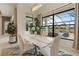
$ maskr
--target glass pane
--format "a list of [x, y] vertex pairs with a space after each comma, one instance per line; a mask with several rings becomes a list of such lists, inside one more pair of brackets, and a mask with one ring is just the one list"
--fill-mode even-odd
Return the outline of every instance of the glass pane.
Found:
[[52, 25], [53, 23], [53, 16], [50, 16], [46, 18], [46, 22], [47, 24], [45, 25]]
[[71, 24], [75, 24], [75, 21], [71, 22], [69, 23]]
[[55, 25], [62, 25], [64, 23], [60, 22], [60, 23], [55, 22]]
[[26, 31], [31, 31], [30, 25], [33, 23], [33, 19], [31, 18], [26, 18]]
[[65, 24], [70, 24], [70, 22], [65, 22]]
[[43, 20], [43, 26], [47, 25], [46, 24], [46, 18], [43, 18], [42, 22]]
[[46, 27], [42, 27], [42, 32], [45, 31], [46, 31]]
[[65, 12], [55, 15], [63, 21], [70, 21], [75, 20], [74, 16], [75, 18], [74, 10], [69, 11]]
[[45, 22], [43, 22], [43, 26], [45, 26]]
[[52, 26], [49, 26], [48, 28], [48, 32], [52, 32]]
[[53, 22], [62, 22], [61, 19], [62, 18], [60, 18], [56, 15], [55, 14], [54, 19], [55, 21]]
[[6, 21], [5, 23], [4, 21], [4, 32], [5, 34], [7, 29], [9, 22], [10, 24], [10, 21]]

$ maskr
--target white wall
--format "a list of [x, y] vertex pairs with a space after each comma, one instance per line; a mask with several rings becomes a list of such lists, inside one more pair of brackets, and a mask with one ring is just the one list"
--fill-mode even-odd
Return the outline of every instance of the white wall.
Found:
[[20, 5], [18, 3], [17, 8], [17, 30], [18, 32], [16, 33], [20, 34], [25, 31], [25, 15], [24, 8]]
[[18, 34], [20, 34], [24, 33], [24, 32], [26, 29], [25, 30], [26, 26], [25, 27], [26, 24], [26, 16], [32, 16], [31, 12], [32, 13], [31, 11], [30, 4], [17, 4], [17, 28]]
[[2, 35], [2, 16], [0, 11], [0, 35]]
[[0, 3], [0, 10], [2, 14], [2, 16], [12, 16], [14, 8], [16, 5], [15, 3]]

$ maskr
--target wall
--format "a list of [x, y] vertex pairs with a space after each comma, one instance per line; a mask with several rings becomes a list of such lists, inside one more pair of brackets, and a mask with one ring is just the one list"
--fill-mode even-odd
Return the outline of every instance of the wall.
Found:
[[0, 11], [0, 35], [2, 35], [2, 15]]
[[2, 14], [2, 16], [12, 16], [14, 8], [16, 5], [15, 3], [0, 3], [0, 10]]
[[[26, 19], [26, 16], [32, 16], [31, 9], [30, 6], [28, 4], [22, 4], [20, 3], [20, 4], [17, 4], [17, 33], [20, 34], [24, 33], [25, 30], [27, 30], [25, 29], [27, 27], [25, 26], [26, 25], [26, 21], [27, 19]], [[35, 14], [34, 14], [35, 15]], [[34, 16], [35, 17], [35, 16]]]
[[77, 2], [76, 6], [76, 10], [75, 8], [76, 15], [75, 13], [76, 17], [75, 15], [76, 19], [75, 17], [76, 21], [75, 24], [76, 22], [75, 27], [75, 37], [74, 46], [73, 47], [77, 50], [79, 50], [79, 4]]

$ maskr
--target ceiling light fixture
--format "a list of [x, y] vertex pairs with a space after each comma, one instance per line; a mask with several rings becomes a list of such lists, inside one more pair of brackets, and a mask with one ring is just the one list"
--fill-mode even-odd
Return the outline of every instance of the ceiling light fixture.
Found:
[[32, 11], [35, 11], [41, 8], [42, 6], [42, 4], [34, 4], [32, 8]]

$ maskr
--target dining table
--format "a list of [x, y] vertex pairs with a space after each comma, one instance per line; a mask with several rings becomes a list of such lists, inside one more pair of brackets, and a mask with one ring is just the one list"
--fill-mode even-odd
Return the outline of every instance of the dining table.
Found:
[[48, 46], [49, 44], [50, 46], [53, 41], [54, 39], [55, 38], [43, 36], [39, 35], [35, 35], [31, 34], [29, 35], [23, 35], [23, 39], [29, 42], [35, 46], [35, 55], [37, 55], [37, 52], [38, 48], [42, 48]]

